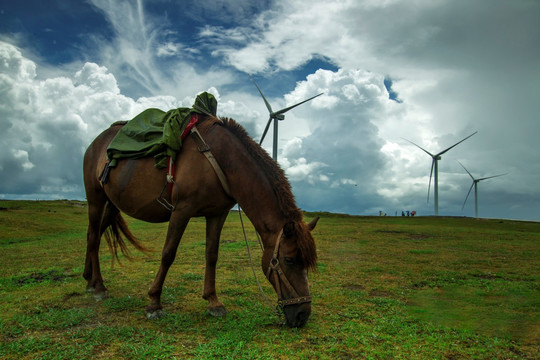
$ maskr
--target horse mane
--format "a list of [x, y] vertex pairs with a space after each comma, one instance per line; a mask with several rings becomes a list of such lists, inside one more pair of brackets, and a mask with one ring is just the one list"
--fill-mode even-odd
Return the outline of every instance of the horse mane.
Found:
[[280, 211], [283, 213], [284, 217], [290, 221], [302, 221], [302, 216], [301, 210], [297, 207], [289, 182], [280, 166], [271, 158], [267, 152], [252, 139], [244, 128], [233, 119], [227, 118], [221, 118], [224, 127], [237, 137], [257, 164], [271, 185], [275, 193]]
[[233, 119], [229, 118], [221, 118], [222, 126], [234, 135], [243, 145], [250, 155], [258, 165], [260, 169], [271, 184], [278, 202], [279, 209], [287, 220], [295, 223], [294, 230], [294, 235], [297, 240], [297, 244], [301, 261], [307, 268], [316, 269], [317, 254], [316, 253], [315, 243], [307, 226], [303, 221], [303, 215], [301, 211], [297, 206], [295, 200], [290, 184], [284, 172], [281, 168], [270, 156], [263, 148], [252, 139], [244, 128]]

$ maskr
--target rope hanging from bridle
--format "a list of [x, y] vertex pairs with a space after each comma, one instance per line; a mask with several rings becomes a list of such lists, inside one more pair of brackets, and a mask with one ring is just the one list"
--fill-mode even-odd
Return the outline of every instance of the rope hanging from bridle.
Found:
[[[279, 232], [273, 252], [273, 256], [270, 261], [266, 275], [267, 278], [270, 282], [272, 274], [273, 277], [278, 298], [278, 304], [275, 308], [264, 292], [255, 272], [253, 261], [244, 225], [240, 206], [238, 206], [240, 219], [252, 270], [254, 276], [260, 291], [266, 301], [272, 309], [275, 309], [276, 314], [281, 318], [281, 310], [285, 307], [291, 305], [297, 305], [305, 303], [310, 303], [312, 299], [311, 295], [303, 296], [299, 296], [299, 295], [284, 273], [279, 261], [279, 249], [283, 233], [283, 229]], [[284, 299], [281, 286], [282, 284], [286, 287], [292, 297], [289, 299]], [[261, 248], [264, 251], [262, 244], [257, 234]]]
[[[257, 277], [249, 244], [244, 224], [242, 214], [242, 210], [238, 204], [238, 211], [242, 228], [243, 233], [246, 246], [248, 254], [253, 275], [258, 286], [260, 292], [263, 298], [269, 307], [278, 317], [282, 322], [282, 313], [278, 305], [274, 306], [272, 302], [265, 293]], [[257, 232], [256, 233], [259, 245], [262, 251], [264, 251], [264, 248]]]

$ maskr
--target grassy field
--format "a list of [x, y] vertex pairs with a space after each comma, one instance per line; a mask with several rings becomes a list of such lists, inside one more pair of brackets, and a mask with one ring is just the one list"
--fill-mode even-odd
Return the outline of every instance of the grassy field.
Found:
[[[149, 255], [135, 254], [135, 261], [123, 260], [111, 267], [111, 258], [106, 245], [102, 243], [102, 269], [111, 297], [99, 303], [86, 291], [82, 276], [86, 242], [86, 209], [84, 203], [72, 201], [36, 202], [0, 201], [0, 359], [19, 359], [199, 358], [274, 359], [540, 359], [540, 223], [460, 218], [355, 217], [331, 214], [305, 214], [307, 218], [320, 215], [321, 219], [314, 233], [318, 245], [319, 271], [310, 275], [314, 301], [312, 316], [306, 327], [299, 329], [284, 328], [262, 298], [253, 278], [237, 214], [231, 213], [223, 232], [217, 283], [218, 293], [230, 312], [225, 318], [214, 318], [206, 313], [207, 302], [201, 298], [204, 272], [204, 219], [192, 219], [180, 246], [178, 256], [166, 280], [162, 301], [168, 316], [152, 322], [145, 319], [144, 309], [148, 301], [146, 293], [158, 269], [160, 252], [166, 230], [166, 224], [149, 224], [129, 219], [130, 228], [147, 245], [157, 251]], [[272, 300], [275, 294], [259, 269], [260, 251], [250, 226], [250, 247], [256, 258], [258, 277]]]

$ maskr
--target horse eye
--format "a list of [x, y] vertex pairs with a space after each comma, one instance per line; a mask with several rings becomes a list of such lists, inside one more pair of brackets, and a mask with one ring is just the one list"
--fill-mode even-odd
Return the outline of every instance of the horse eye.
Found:
[[284, 260], [285, 264], [289, 266], [294, 266], [295, 264], [295, 259], [290, 257], [285, 257]]

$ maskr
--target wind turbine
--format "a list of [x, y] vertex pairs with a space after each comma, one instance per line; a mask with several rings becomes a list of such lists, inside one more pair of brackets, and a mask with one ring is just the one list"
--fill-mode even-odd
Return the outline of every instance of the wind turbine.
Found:
[[285, 120], [285, 113], [290, 110], [323, 94], [321, 93], [308, 99], [294, 105], [285, 108], [275, 112], [273, 111], [271, 106], [265, 97], [260, 89], [251, 76], [250, 75], [251, 80], [257, 88], [264, 101], [267, 108], [269, 112], [269, 119], [266, 126], [262, 136], [259, 144], [263, 144], [262, 143], [269, 129], [272, 120], [274, 120], [273, 141], [273, 159], [277, 162], [277, 157], [278, 127], [278, 120]]
[[463, 210], [467, 200], [473, 187], [474, 187], [475, 193], [475, 217], [478, 218], [478, 184], [480, 181], [496, 177], [507, 175], [507, 173], [490, 176], [476, 179], [473, 176], [464, 166], [461, 162], [457, 161], [464, 169], [469, 175], [473, 181], [473, 182], [468, 192], [462, 207], [462, 211]]
[[438, 216], [438, 161], [441, 160], [441, 155], [442, 155], [459, 144], [471, 137], [477, 133], [477, 131], [458, 142], [444, 150], [436, 154], [432, 154], [418, 145], [409, 140], [402, 138], [405, 140], [416, 146], [432, 157], [432, 163], [428, 188], [427, 202], [429, 202], [429, 197], [431, 182], [432, 175], [434, 174], [434, 210], [435, 216]]

